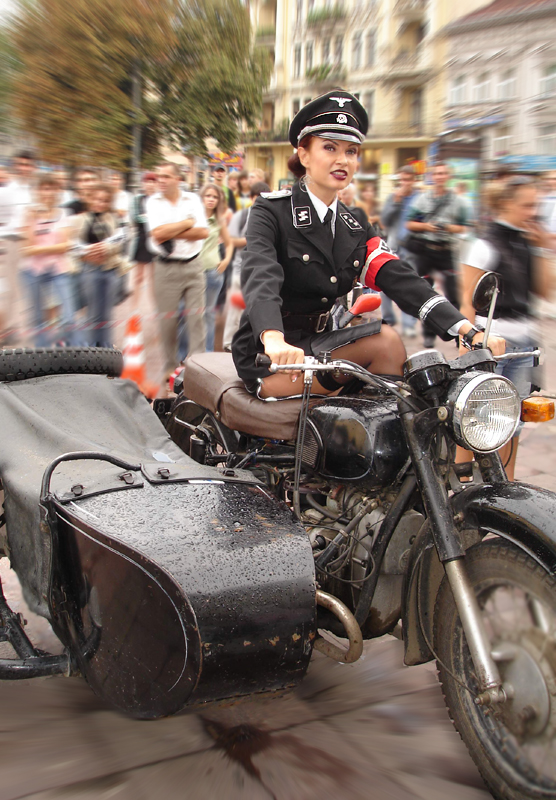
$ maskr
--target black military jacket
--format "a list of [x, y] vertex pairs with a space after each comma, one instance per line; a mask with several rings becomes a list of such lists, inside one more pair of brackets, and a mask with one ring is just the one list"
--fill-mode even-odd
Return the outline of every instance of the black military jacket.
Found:
[[[378, 236], [362, 209], [349, 209], [338, 201], [333, 247], [307, 192], [297, 182], [293, 189], [259, 197], [251, 209], [242, 261], [242, 285], [248, 320], [256, 342], [264, 330], [284, 330], [281, 313], [312, 314], [329, 311], [336, 299], [350, 291], [365, 265], [368, 241]], [[428, 324], [443, 337], [452, 325], [464, 317], [446, 301], [435, 294], [427, 282], [418, 277], [412, 269], [392, 254], [392, 259], [382, 266], [375, 280], [377, 287], [384, 291], [406, 312], [418, 316], [421, 309], [425, 308]]]

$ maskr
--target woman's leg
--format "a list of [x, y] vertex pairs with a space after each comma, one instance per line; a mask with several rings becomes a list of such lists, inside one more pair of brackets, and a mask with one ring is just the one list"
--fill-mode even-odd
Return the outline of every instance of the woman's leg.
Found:
[[[332, 358], [348, 360], [363, 366], [375, 374], [402, 375], [403, 365], [406, 358], [406, 352], [401, 338], [392, 327], [383, 324], [380, 333], [360, 339], [354, 342], [335, 349], [332, 353]], [[263, 379], [260, 394], [261, 398], [272, 397], [285, 397], [302, 392], [302, 378], [297, 378], [293, 380], [291, 374], [279, 373]], [[315, 377], [312, 386], [312, 391], [316, 394], [330, 394], [332, 390], [324, 388]], [[353, 376], [345, 375], [334, 379], [339, 383], [347, 383]]]
[[28, 296], [29, 308], [29, 322], [32, 329], [32, 336], [35, 347], [44, 347], [49, 345], [45, 331], [43, 329], [44, 322], [43, 313], [43, 303], [42, 276], [23, 269], [20, 273], [21, 278]]
[[214, 352], [215, 323], [216, 316], [215, 309], [217, 300], [224, 281], [224, 274], [219, 274], [216, 269], [205, 270], [206, 288], [205, 321], [206, 327], [206, 352]]
[[99, 297], [100, 305], [99, 310], [100, 322], [99, 337], [98, 335], [99, 346], [112, 348], [115, 336], [112, 319], [113, 310], [116, 297], [116, 293], [118, 282], [118, 277], [116, 268], [109, 270], [101, 270], [99, 278], [100, 290]]
[[54, 276], [53, 281], [54, 289], [59, 301], [61, 307], [60, 320], [60, 337], [69, 346], [73, 346], [78, 342], [75, 333], [75, 316], [76, 310], [75, 306], [72, 276], [68, 273], [65, 273]]

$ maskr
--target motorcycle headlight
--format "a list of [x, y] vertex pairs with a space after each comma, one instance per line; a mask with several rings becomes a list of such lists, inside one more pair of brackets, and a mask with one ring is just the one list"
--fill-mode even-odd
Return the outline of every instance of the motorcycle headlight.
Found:
[[509, 441], [515, 432], [520, 419], [521, 403], [519, 394], [513, 383], [505, 377], [489, 373], [468, 373], [459, 378], [449, 391], [449, 399], [453, 404], [453, 428], [456, 441], [467, 449], [485, 453], [497, 450]]

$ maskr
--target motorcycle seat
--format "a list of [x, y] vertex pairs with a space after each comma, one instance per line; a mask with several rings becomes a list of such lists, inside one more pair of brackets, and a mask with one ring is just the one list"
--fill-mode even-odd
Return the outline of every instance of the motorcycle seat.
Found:
[[247, 434], [264, 438], [283, 440], [293, 440], [296, 436], [301, 403], [299, 398], [285, 399], [274, 402], [265, 402], [248, 392], [237, 374], [231, 354], [217, 352], [196, 354], [187, 358], [184, 369], [183, 392], [186, 397], [212, 413], [228, 428]]

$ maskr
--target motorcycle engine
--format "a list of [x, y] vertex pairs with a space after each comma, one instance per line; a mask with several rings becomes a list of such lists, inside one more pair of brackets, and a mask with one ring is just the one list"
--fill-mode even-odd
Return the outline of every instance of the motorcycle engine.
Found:
[[[342, 518], [334, 520], [315, 508], [306, 509], [303, 518], [316, 558], [334, 537], [367, 505], [368, 510], [341, 548], [337, 556], [327, 569], [327, 573], [317, 572], [317, 579], [322, 588], [337, 596], [353, 611], [357, 608], [363, 582], [375, 568], [372, 557], [372, 548], [389, 507], [391, 501], [380, 495], [372, 499], [367, 495], [352, 488], [337, 487], [326, 498], [325, 510], [332, 516]], [[379, 577], [367, 619], [362, 628], [363, 634], [368, 638], [382, 635], [392, 630], [398, 622], [401, 612], [403, 578], [412, 544], [424, 520], [424, 515], [411, 509], [404, 514], [393, 534], [379, 570]]]

